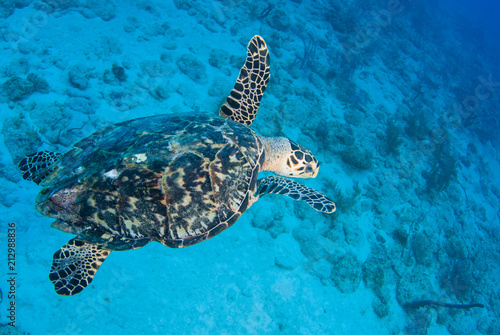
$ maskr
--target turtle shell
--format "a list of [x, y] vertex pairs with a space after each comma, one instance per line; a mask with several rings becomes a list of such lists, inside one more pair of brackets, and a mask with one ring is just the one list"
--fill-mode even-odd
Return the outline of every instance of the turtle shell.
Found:
[[249, 127], [224, 118], [199, 115], [158, 115], [115, 124], [78, 142], [59, 161], [54, 171], [41, 184], [44, 188], [37, 197], [37, 208], [43, 215], [56, 218], [55, 228], [79, 235], [80, 239], [113, 250], [125, 250], [141, 246], [150, 241], [157, 241], [171, 247], [183, 247], [197, 243], [216, 235], [233, 224], [255, 200], [256, 178], [264, 159], [262, 144], [253, 130]]

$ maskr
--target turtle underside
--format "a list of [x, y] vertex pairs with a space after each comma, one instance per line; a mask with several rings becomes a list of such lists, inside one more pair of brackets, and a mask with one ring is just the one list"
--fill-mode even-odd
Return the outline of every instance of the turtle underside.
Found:
[[151, 241], [157, 241], [170, 247], [182, 247], [194, 244], [210, 238], [232, 225], [253, 202], [256, 189], [256, 178], [264, 158], [262, 145], [253, 130], [246, 126], [224, 118], [199, 115], [180, 116], [174, 115], [160, 115], [127, 121], [111, 126], [80, 141], [60, 159], [54, 170], [41, 184], [44, 188], [37, 197], [37, 208], [41, 214], [58, 219], [53, 227], [78, 235], [79, 239], [112, 250], [126, 250], [139, 247]]

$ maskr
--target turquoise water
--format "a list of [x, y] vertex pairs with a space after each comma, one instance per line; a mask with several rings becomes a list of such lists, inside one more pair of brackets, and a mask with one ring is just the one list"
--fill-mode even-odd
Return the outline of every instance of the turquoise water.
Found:
[[[498, 3], [462, 1], [432, 5], [422, 1], [256, 1], [112, 1], [4, 0], [0, 6], [0, 205], [1, 223], [0, 334], [278, 334], [500, 334], [499, 261], [500, 215], [499, 94], [500, 88]], [[272, 194], [259, 200], [232, 227], [208, 241], [182, 249], [171, 249], [154, 242], [134, 251], [112, 252], [85, 291], [70, 297], [57, 296], [48, 277], [54, 253], [74, 236], [49, 227], [54, 220], [41, 215], [34, 209], [34, 200], [41, 187], [22, 179], [15, 166], [23, 156], [41, 150], [65, 152], [79, 140], [116, 122], [165, 113], [188, 115], [194, 111], [215, 115], [231, 90], [245, 59], [247, 43], [256, 33], [265, 39], [271, 53], [271, 78], [252, 129], [265, 136], [285, 136], [310, 149], [322, 164], [317, 178], [298, 181], [324, 193], [336, 202], [337, 211], [331, 215], [315, 212], [306, 204]]]

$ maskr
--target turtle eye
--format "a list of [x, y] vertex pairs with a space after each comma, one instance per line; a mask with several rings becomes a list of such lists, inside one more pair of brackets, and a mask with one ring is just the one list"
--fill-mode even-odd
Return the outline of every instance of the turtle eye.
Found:
[[305, 167], [305, 172], [308, 173], [313, 173], [314, 171], [312, 164], [307, 164], [306, 169]]

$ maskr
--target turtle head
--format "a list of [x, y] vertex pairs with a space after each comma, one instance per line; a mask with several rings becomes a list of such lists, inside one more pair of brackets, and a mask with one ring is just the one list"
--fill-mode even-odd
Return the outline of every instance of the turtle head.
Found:
[[270, 171], [279, 175], [296, 178], [314, 178], [317, 176], [319, 169], [319, 161], [313, 156], [311, 152], [300, 145], [284, 137], [261, 137], [260, 139], [263, 144], [265, 153], [265, 161], [261, 170]]

